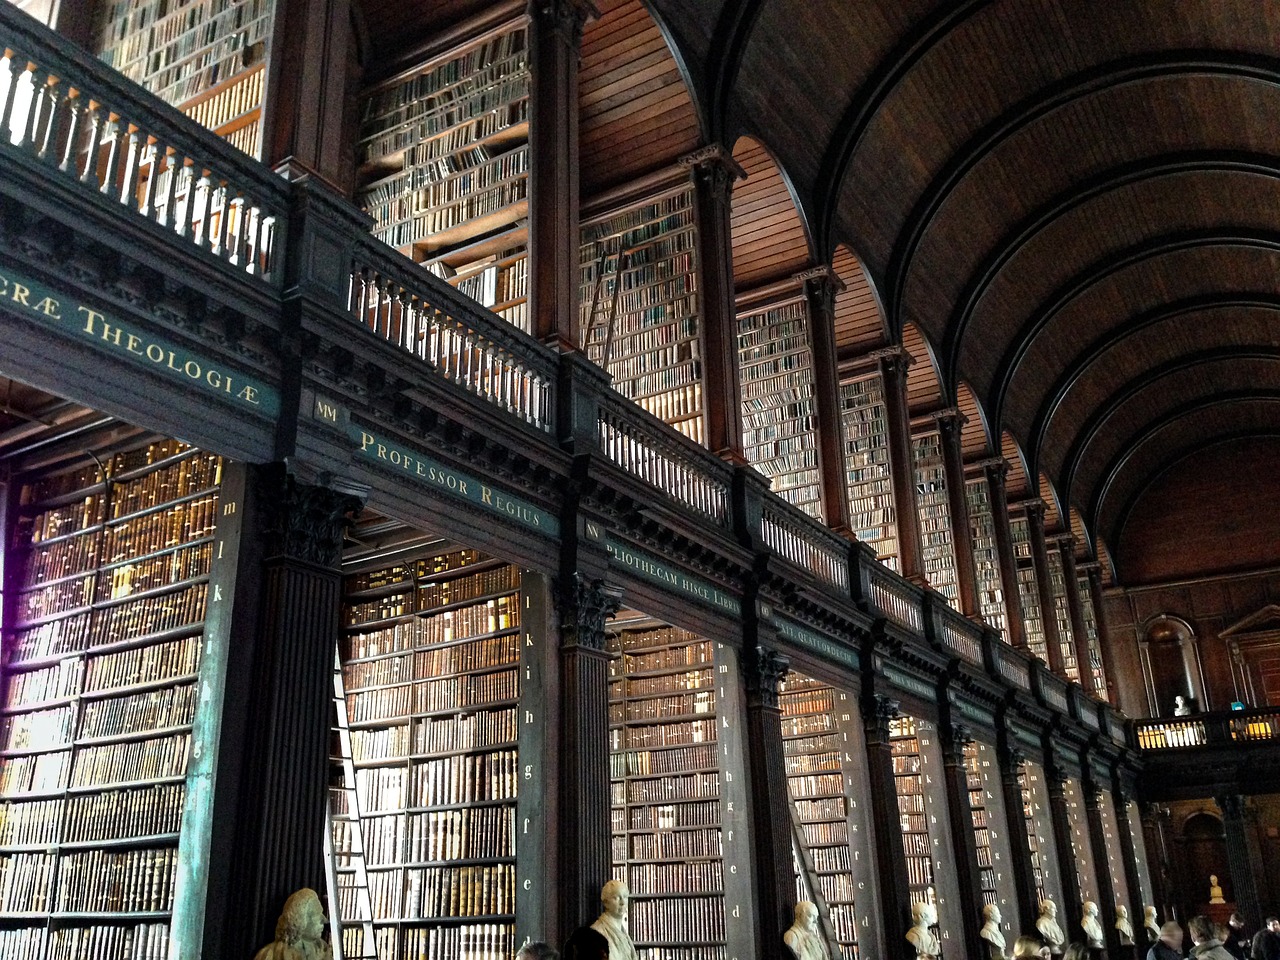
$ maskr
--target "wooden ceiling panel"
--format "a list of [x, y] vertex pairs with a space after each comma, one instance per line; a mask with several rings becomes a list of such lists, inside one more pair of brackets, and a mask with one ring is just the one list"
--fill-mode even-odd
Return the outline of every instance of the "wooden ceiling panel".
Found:
[[587, 25], [583, 36], [579, 88], [579, 172], [582, 195], [588, 198], [607, 187], [668, 164], [699, 146], [700, 130], [692, 98], [661, 30], [639, 0], [607, 0], [598, 4], [601, 16]]
[[1075, 555], [1078, 562], [1084, 562], [1093, 558], [1093, 540], [1079, 511], [1074, 506], [1069, 509], [1070, 530], [1075, 542]]
[[1053, 486], [1044, 474], [1040, 473], [1037, 491], [1040, 498], [1045, 505], [1045, 530], [1050, 533], [1059, 532], [1066, 532], [1063, 522], [1062, 513], [1059, 507], [1059, 499]]
[[1016, 440], [1006, 430], [1001, 437], [1001, 455], [1009, 465], [1006, 481], [1007, 500], [1011, 503], [1030, 497], [1033, 493], [1029, 486], [1024, 458]]
[[885, 345], [887, 341], [884, 319], [873, 289], [855, 254], [845, 245], [837, 247], [833, 262], [833, 270], [845, 286], [845, 290], [836, 296], [834, 313], [835, 323], [835, 340], [838, 356], [843, 359], [858, 356]]
[[811, 263], [808, 240], [804, 225], [781, 171], [767, 151], [755, 140], [743, 137], [735, 146], [733, 157], [746, 173], [746, 178], [738, 180], [734, 185], [730, 219], [735, 287], [739, 293], [769, 282], [791, 276], [807, 268]]
[[989, 432], [986, 426], [984, 416], [976, 396], [966, 382], [960, 382], [957, 387], [957, 406], [965, 419], [961, 437], [963, 459], [968, 462], [984, 459], [992, 456]]
[[907, 372], [907, 398], [909, 414], [914, 416], [944, 407], [941, 388], [933, 356], [920, 329], [914, 325], [907, 325], [903, 330], [902, 345], [912, 359]]

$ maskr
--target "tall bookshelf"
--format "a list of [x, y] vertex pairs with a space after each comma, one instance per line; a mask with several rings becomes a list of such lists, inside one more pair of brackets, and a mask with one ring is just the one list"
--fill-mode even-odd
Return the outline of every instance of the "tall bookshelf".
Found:
[[911, 901], [931, 902], [937, 909], [940, 928], [945, 922], [942, 900], [938, 887], [938, 867], [931, 825], [937, 830], [939, 812], [933, 809], [932, 791], [941, 789], [942, 779], [934, 778], [923, 741], [929, 726], [913, 717], [905, 715], [891, 721], [890, 732], [891, 748], [904, 855], [907, 867], [908, 887]]
[[966, 495], [969, 515], [981, 614], [988, 625], [999, 630], [1006, 643], [1009, 642], [1008, 621], [996, 542], [993, 511], [988, 483], [984, 476], [966, 481]]
[[[1123, 865], [1114, 800], [1109, 790], [1104, 789], [1099, 799], [1099, 810], [1107, 861], [1105, 868], [1110, 879], [1115, 903], [1128, 905], [1130, 901], [1127, 875]], [[1099, 904], [1103, 917], [1110, 917], [1113, 913], [1114, 904]]]
[[197, 722], [197, 691], [221, 688], [222, 657], [205, 655], [204, 629], [222, 470], [221, 459], [177, 441], [159, 440], [103, 460], [28, 479], [19, 484], [6, 538], [9, 555], [4, 630], [5, 672], [0, 729], [0, 954], [32, 960], [94, 956], [165, 957], [175, 912], [175, 886], [186, 843], [199, 841], [184, 814], [189, 768], [209, 747]]
[[483, 32], [370, 91], [364, 97], [357, 151], [362, 185], [355, 199], [375, 220], [374, 234], [519, 328], [529, 333], [528, 282], [529, 69], [527, 26], [518, 22]]
[[1024, 629], [1028, 647], [1032, 653], [1046, 663], [1048, 662], [1047, 645], [1033, 555], [1032, 554], [1028, 520], [1022, 516], [1010, 517], [1010, 531], [1015, 554], [1017, 584], [1023, 613]]
[[829, 922], [830, 933], [844, 960], [859, 959], [858, 909], [866, 910], [865, 895], [856, 894], [867, 887], [857, 874], [869, 856], [857, 826], [861, 818], [856, 797], [852, 795], [853, 771], [845, 769], [854, 762], [846, 757], [848, 733], [839, 726], [838, 694], [831, 686], [793, 671], [786, 676], [779, 698], [788, 787], [796, 839], [798, 899], [812, 899], [819, 907], [820, 916]]
[[584, 216], [580, 230], [580, 324], [587, 356], [613, 376], [613, 389], [697, 442], [704, 442], [702, 383], [702, 312], [698, 278], [698, 243], [692, 184], [685, 179], [637, 202]]
[[858, 539], [874, 548], [880, 560], [893, 569], [898, 569], [898, 547], [889, 456], [887, 412], [882, 377], [877, 373], [843, 380], [840, 385], [839, 394], [851, 523]]
[[719, 733], [730, 721], [723, 713], [717, 673], [722, 666], [729, 670], [728, 651], [716, 643], [672, 626], [656, 625], [622, 630], [609, 636], [608, 649], [613, 655], [609, 680], [612, 848], [613, 877], [626, 881], [631, 893], [629, 931], [641, 960], [727, 960], [725, 839], [727, 801], [722, 766], [727, 748]]
[[1038, 901], [1052, 899], [1062, 910], [1061, 887], [1056, 871], [1051, 822], [1043, 770], [1036, 764], [1029, 762], [1022, 765], [1018, 777], [1022, 800], [1027, 839]]
[[514, 953], [517, 906], [516, 860], [519, 751], [517, 716], [521, 708], [522, 604], [520, 569], [471, 550], [453, 550], [353, 573], [345, 578], [344, 625], [339, 654], [360, 818], [346, 809], [347, 783], [335, 784], [330, 796], [339, 903], [348, 955], [361, 956], [357, 878], [351, 862], [354, 850], [363, 851], [377, 956], [449, 960], [458, 956], [509, 957]]
[[98, 5], [95, 40], [100, 57], [123, 75], [142, 86], [255, 158], [259, 157], [265, 68], [275, 15], [275, 0], [112, 0]]
[[973, 741], [965, 746], [964, 758], [980, 873], [979, 879], [984, 903], [997, 905], [1005, 918], [1004, 931], [1011, 932], [1016, 909], [1012, 868], [1012, 839], [1007, 832], [1008, 819], [995, 749], [982, 741]]
[[814, 364], [807, 303], [802, 298], [789, 302], [742, 313], [738, 317], [739, 370], [741, 389], [745, 456], [752, 466], [769, 478], [772, 491], [815, 518], [823, 518], [818, 462]]
[[930, 585], [945, 597], [953, 608], [959, 609], [959, 598], [951, 512], [947, 492], [945, 470], [940, 435], [935, 429], [914, 435], [912, 439], [913, 459], [922, 545], [924, 571]]
[[1068, 778], [1064, 785], [1073, 857], [1077, 872], [1081, 899], [1098, 901], [1097, 884], [1092, 847], [1089, 840], [1089, 829], [1082, 788], [1080, 782], [1075, 778]]
[[972, 741], [964, 746], [963, 756], [967, 789], [979, 868], [979, 884], [984, 904], [998, 904], [999, 896], [996, 881], [996, 872], [993, 856], [992, 832], [993, 824], [988, 809], [986, 786], [983, 779], [978, 742]]
[[1079, 681], [1081, 677], [1077, 658], [1062, 559], [1058, 550], [1048, 550], [1048, 566], [1049, 576], [1062, 658], [1067, 679]]
[[1089, 658], [1088, 677], [1092, 686], [1087, 688], [1101, 698], [1107, 698], [1106, 678], [1103, 666], [1098, 628], [1097, 614], [1093, 604], [1091, 589], [1087, 576], [1079, 577], [1077, 584], [1081, 605]]

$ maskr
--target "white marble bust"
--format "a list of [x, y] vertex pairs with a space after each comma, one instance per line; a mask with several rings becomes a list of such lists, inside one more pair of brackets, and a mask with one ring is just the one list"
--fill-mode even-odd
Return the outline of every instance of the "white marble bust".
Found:
[[1157, 918], [1157, 913], [1156, 908], [1152, 905], [1144, 905], [1143, 925], [1149, 941], [1153, 943], [1160, 938], [1160, 924]]
[[814, 902], [802, 901], [795, 905], [793, 925], [783, 934], [784, 941], [798, 960], [829, 960], [827, 946], [818, 930], [818, 911]]
[[1036, 922], [1036, 929], [1044, 943], [1049, 947], [1051, 954], [1056, 955], [1061, 955], [1064, 947], [1065, 935], [1056, 919], [1057, 911], [1056, 905], [1050, 898], [1040, 901], [1040, 915]]
[[1133, 936], [1134, 936], [1132, 924], [1129, 918], [1127, 907], [1123, 904], [1117, 904], [1116, 911], [1115, 929], [1119, 932], [1120, 941], [1123, 946], [1131, 946], [1134, 942]]
[[326, 921], [323, 909], [315, 891], [309, 888], [303, 888], [290, 895], [277, 922], [274, 941], [257, 952], [255, 960], [332, 960], [332, 951], [330, 946], [323, 938]]
[[627, 885], [619, 880], [610, 880], [602, 887], [601, 900], [604, 910], [590, 927], [605, 937], [609, 944], [609, 960], [637, 960], [636, 949], [627, 929], [627, 908], [629, 901], [629, 891]]
[[987, 951], [984, 960], [1004, 960], [1006, 943], [1004, 935], [1000, 928], [1002, 917], [997, 904], [987, 904], [983, 906], [982, 915], [983, 925], [980, 930], [979, 935], [986, 944]]
[[913, 925], [906, 934], [906, 938], [912, 945], [916, 952], [917, 960], [933, 960], [941, 954], [941, 946], [939, 940], [930, 928], [936, 923], [937, 918], [934, 906], [927, 902], [917, 901], [912, 904]]
[[1086, 938], [1087, 945], [1092, 949], [1099, 949], [1105, 947], [1105, 935], [1099, 920], [1099, 909], [1096, 903], [1092, 901], [1084, 901], [1082, 905], [1083, 916], [1081, 922], [1081, 926]]

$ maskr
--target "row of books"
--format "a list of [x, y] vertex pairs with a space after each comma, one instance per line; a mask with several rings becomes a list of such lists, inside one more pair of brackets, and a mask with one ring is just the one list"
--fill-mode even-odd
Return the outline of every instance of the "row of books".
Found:
[[628, 700], [610, 707], [611, 717], [632, 721], [679, 717], [692, 714], [703, 714], [711, 712], [714, 708], [714, 693], [710, 690], [701, 690], [688, 693], [660, 695]]
[[668, 673], [652, 676], [633, 677], [624, 681], [616, 681], [622, 684], [622, 695], [627, 698], [640, 697], [687, 690], [710, 689], [715, 684], [711, 669], [699, 669], [682, 672]]
[[488, 308], [528, 297], [528, 256], [521, 255], [516, 259], [502, 265], [494, 263], [466, 275], [453, 278], [449, 281], [456, 289]]
[[356, 761], [381, 760], [403, 756], [474, 750], [508, 745], [516, 739], [515, 710], [508, 708], [483, 710], [454, 717], [420, 719], [390, 727], [356, 729], [351, 732], [353, 755]]
[[[896, 791], [899, 796], [918, 796], [924, 794], [917, 720], [908, 715], [892, 720], [890, 730]], [[922, 814], [900, 814], [903, 831], [903, 846], [909, 886], [913, 894], [918, 894], [932, 887], [934, 873], [926, 817]]]
[[109, 957], [115, 960], [164, 960], [168, 955], [169, 930], [166, 923], [151, 922], [119, 925], [89, 926], [61, 926], [53, 930], [40, 926], [0, 928], [0, 954], [10, 960], [70, 960], [85, 960]]
[[351, 662], [347, 669], [348, 692], [405, 682], [413, 678], [480, 671], [518, 660], [519, 635], [510, 631], [513, 613], [518, 613], [519, 602], [513, 597], [486, 611], [482, 608], [474, 608], [461, 626], [465, 633], [478, 629], [483, 633], [493, 633], [487, 628], [496, 624], [508, 633], [475, 641], [432, 647], [408, 654]]
[[633, 775], [641, 777], [672, 774], [680, 771], [714, 769], [718, 763], [713, 743], [698, 746], [682, 747], [657, 751], [626, 751], [610, 753], [611, 774], [615, 779]]
[[195, 449], [181, 440], [159, 439], [153, 442], [114, 454], [104, 463], [92, 462], [55, 473], [45, 474], [23, 485], [19, 494], [19, 505], [25, 508], [81, 491], [103, 482], [104, 477], [134, 479], [131, 474], [138, 471], [140, 477], [149, 472], [145, 468], [162, 464], [166, 460], [191, 452]]
[[18, 629], [14, 662], [26, 662], [88, 650], [95, 646], [112, 646], [126, 639], [197, 625], [203, 618], [206, 584], [198, 582], [180, 590], [158, 596], [149, 594], [146, 598], [101, 607], [90, 613], [80, 614], [41, 624], [33, 629]]
[[723, 890], [723, 864], [717, 860], [691, 860], [683, 863], [662, 863], [630, 864], [627, 869], [627, 885], [633, 896], [641, 896], [668, 893], [688, 893], [719, 892]]
[[716, 738], [716, 722], [713, 718], [627, 728], [615, 727], [610, 730], [611, 749], [615, 750], [671, 746], [696, 743], [714, 742]]
[[464, 675], [438, 680], [408, 683], [398, 686], [386, 687], [347, 695], [348, 715], [352, 723], [386, 720], [420, 714], [494, 705], [515, 699], [518, 692], [518, 678], [515, 670], [501, 670], [496, 672]]
[[185, 776], [191, 744], [190, 733], [180, 733], [165, 737], [84, 747], [77, 750], [69, 786], [73, 788], [102, 786]]
[[693, 944], [724, 940], [724, 897], [709, 896], [681, 898], [677, 901], [666, 899], [636, 899], [631, 902], [629, 922], [632, 939], [637, 943], [659, 943]]
[[119, 851], [94, 850], [64, 854], [59, 861], [57, 911], [62, 912], [159, 912], [171, 909], [178, 862], [178, 853], [175, 847]]
[[64, 748], [75, 739], [81, 741], [119, 736], [189, 724], [194, 706], [194, 689], [190, 684], [137, 694], [132, 696], [102, 700], [87, 700], [82, 703], [77, 735], [77, 721], [71, 704], [47, 710], [10, 714], [0, 719], [0, 748], [6, 752], [39, 751]]
[[625, 811], [617, 810], [611, 811], [619, 818], [614, 827], [615, 832], [621, 833], [628, 828], [633, 831], [674, 830], [689, 827], [714, 826], [720, 822], [720, 805], [718, 801], [703, 801], [701, 802], [661, 803], [654, 805], [632, 806]]
[[929, 583], [955, 607], [959, 600], [950, 508], [947, 495], [946, 476], [939, 432], [931, 431], [913, 437], [912, 446], [917, 498], [917, 510], [921, 528], [922, 560]]
[[664, 775], [656, 779], [628, 780], [626, 786], [626, 799], [628, 803], [661, 803], [682, 800], [695, 800], [719, 796], [720, 782], [718, 773], [694, 773], [683, 775]]
[[378, 222], [373, 235], [389, 246], [400, 248], [430, 239], [432, 235], [511, 208], [528, 198], [528, 179], [524, 176], [499, 182], [479, 192], [468, 194], [450, 205], [433, 209], [427, 212], [385, 222]]
[[[389, 949], [381, 943], [376, 955], [380, 957], [398, 956], [410, 960], [509, 960], [517, 947], [514, 925], [497, 923], [434, 926], [429, 929], [405, 928], [400, 931], [400, 952]], [[395, 930], [384, 928], [377, 931], [386, 940], [392, 940]], [[347, 952], [347, 956], [359, 956], [358, 952]]]
[[[413, 813], [406, 818], [397, 814], [367, 818], [361, 824], [367, 861], [373, 865], [390, 865], [451, 860], [476, 860], [488, 857], [513, 857], [515, 841], [514, 809], [508, 805]], [[349, 834], [354, 827], [350, 822], [338, 821]]]
[[[85, 587], [81, 605], [122, 599], [131, 595], [157, 589], [208, 575], [212, 554], [211, 544], [207, 541], [178, 547], [170, 545], [146, 558], [127, 562], [116, 560], [102, 560], [117, 565], [104, 567], [83, 581]], [[36, 583], [83, 569], [85, 563], [92, 564], [98, 562], [90, 557], [94, 551], [86, 551], [63, 562], [52, 558], [54, 551], [30, 555], [29, 582]], [[198, 526], [183, 530], [184, 538], [212, 536], [214, 518], [210, 516]], [[77, 541], [92, 542], [90, 537], [81, 537]], [[50, 565], [50, 561], [63, 567]]]
[[360, 768], [356, 772], [356, 786], [362, 801], [362, 809], [370, 812], [442, 805], [454, 805], [514, 798], [517, 780], [517, 759], [515, 750], [500, 750], [413, 763], [409, 766]]
[[[89, 657], [85, 662], [83, 693], [101, 692], [165, 680], [179, 681], [194, 675], [198, 667], [202, 648], [202, 638], [198, 634], [170, 641]], [[189, 614], [198, 616], [203, 612], [193, 603]], [[198, 599], [193, 593], [192, 600]]]
[[[888, 460], [888, 428], [882, 378], [878, 375], [843, 381], [838, 388], [846, 462], [846, 481], [851, 523], [859, 539], [873, 547], [881, 558], [897, 556], [896, 521]], [[871, 464], [857, 458], [870, 451], [877, 451]], [[867, 425], [870, 429], [864, 433], [857, 429], [859, 425]]]
[[[849, 840], [848, 824], [846, 820], [811, 822], [805, 822], [805, 817], [801, 816], [802, 826], [801, 833], [807, 845], [812, 846], [847, 844]], [[800, 813], [799, 803], [796, 812]], [[840, 816], [844, 815], [842, 810]]]
[[379, 224], [387, 225], [403, 222], [446, 206], [460, 204], [482, 191], [492, 190], [496, 185], [527, 176], [529, 157], [527, 146], [521, 146], [442, 180], [429, 180], [416, 168], [386, 179], [362, 192], [361, 197], [364, 208]]

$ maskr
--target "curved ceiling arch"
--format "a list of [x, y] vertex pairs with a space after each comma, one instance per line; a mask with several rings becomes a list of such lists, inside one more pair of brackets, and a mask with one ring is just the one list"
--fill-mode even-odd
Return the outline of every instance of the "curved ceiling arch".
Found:
[[908, 323], [903, 328], [902, 345], [914, 361], [908, 366], [906, 377], [907, 398], [909, 415], [914, 416], [948, 406], [947, 395], [942, 381], [935, 351], [926, 334], [916, 324]]
[[1163, 323], [1198, 314], [1241, 308], [1275, 311], [1280, 325], [1280, 294], [1268, 292], [1239, 292], [1231, 291], [1186, 298], [1156, 307], [1108, 330], [1085, 345], [1070, 361], [1045, 393], [1045, 398], [1035, 414], [1029, 436], [1030, 444], [1038, 460], [1042, 454], [1048, 429], [1059, 407], [1068, 393], [1097, 360], [1129, 339]]
[[1004, 404], [1009, 384], [1020, 362], [1035, 339], [1065, 306], [1088, 289], [1128, 267], [1185, 250], [1207, 247], [1233, 247], [1280, 251], [1280, 232], [1256, 231], [1225, 233], [1219, 229], [1160, 236], [1106, 256], [1079, 271], [1058, 288], [1022, 327], [1014, 341], [1005, 348], [997, 364], [988, 395], [988, 406], [995, 421], [1001, 424]]
[[961, 432], [961, 442], [963, 455], [966, 462], [991, 456], [993, 448], [991, 428], [985, 411], [976, 394], [966, 381], [959, 381], [956, 386], [956, 403], [965, 419]]
[[1000, 456], [1009, 464], [1006, 476], [1006, 490], [1008, 499], [1012, 502], [1020, 498], [1025, 498], [1033, 494], [1029, 480], [1030, 474], [1027, 461], [1020, 444], [1007, 430], [1000, 433]]
[[1220, 51], [1184, 50], [1128, 57], [1103, 63], [1048, 84], [1013, 106], [978, 131], [958, 150], [918, 197], [893, 243], [882, 284], [887, 296], [890, 327], [895, 331], [901, 324], [900, 313], [903, 289], [915, 252], [932, 219], [959, 182], [987, 155], [1012, 135], [1063, 106], [1107, 90], [1180, 75], [1210, 75], [1261, 83], [1273, 88], [1280, 87], [1280, 60]]
[[[1202, 412], [1222, 408], [1241, 408], [1280, 404], [1280, 390], [1239, 390], [1195, 399], [1167, 411], [1163, 416], [1130, 435], [1120, 446], [1120, 451], [1100, 471], [1100, 478], [1084, 512], [1096, 531], [1103, 530], [1102, 512], [1112, 488], [1127, 464], [1136, 460], [1143, 447], [1171, 425]], [[1208, 438], [1201, 436], [1195, 441], [1203, 445]], [[1117, 537], [1109, 535], [1107, 539], [1114, 543]], [[1145, 479], [1150, 479], [1151, 474], [1144, 470]], [[1223, 435], [1215, 434], [1212, 439]], [[1111, 535], [1117, 530], [1109, 530]]]
[[901, 81], [922, 58], [959, 23], [990, 4], [993, 0], [962, 0], [952, 5], [942, 5], [916, 25], [878, 65], [875, 71], [852, 98], [836, 125], [820, 162], [814, 188], [814, 198], [818, 219], [815, 232], [822, 251], [832, 248], [837, 201], [846, 173], [863, 135], [873, 119]]
[[1106, 423], [1119, 414], [1128, 401], [1166, 378], [1195, 371], [1204, 366], [1251, 360], [1280, 363], [1280, 347], [1265, 344], [1252, 347], [1235, 346], [1190, 354], [1142, 372], [1123, 385], [1102, 404], [1078, 427], [1068, 448], [1059, 477], [1064, 490], [1070, 493], [1075, 473], [1085, 452]]
[[860, 257], [847, 244], [839, 244], [831, 261], [833, 270], [845, 288], [837, 292], [834, 305], [834, 338], [838, 359], [856, 356], [886, 345], [888, 341], [888, 331], [878, 292]]
[[707, 79], [709, 89], [707, 123], [710, 142], [724, 143], [727, 138], [727, 125], [732, 90], [739, 74], [752, 31], [765, 0], [736, 0], [722, 5], [712, 36], [707, 67]]
[[1046, 507], [1045, 522], [1046, 531], [1058, 529], [1067, 529], [1062, 506], [1064, 501], [1060, 498], [1056, 485], [1041, 471], [1038, 475], [1038, 483], [1037, 494]]
[[967, 281], [945, 325], [946, 335], [941, 352], [946, 372], [955, 370], [965, 333], [978, 305], [996, 277], [1047, 226], [1093, 200], [1134, 185], [1166, 177], [1205, 173], [1242, 173], [1280, 180], [1280, 157], [1236, 152], [1205, 151], [1192, 153], [1184, 152], [1134, 161], [1098, 172], [1066, 189], [1022, 219], [999, 239]]

